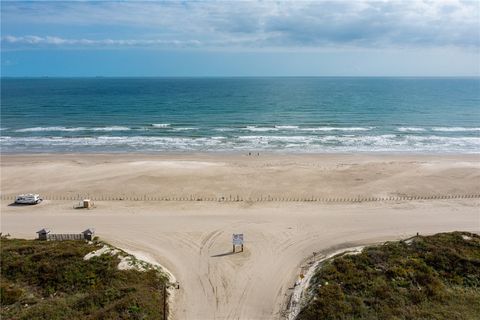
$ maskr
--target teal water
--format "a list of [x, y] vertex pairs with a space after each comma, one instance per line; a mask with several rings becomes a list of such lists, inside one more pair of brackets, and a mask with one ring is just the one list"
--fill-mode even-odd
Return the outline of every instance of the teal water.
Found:
[[262, 151], [285, 152], [447, 152], [480, 153], [480, 78], [53, 78], [31, 79], [1, 78], [1, 152], [177, 152], [182, 151], [211, 152], [215, 151], [234, 152]]

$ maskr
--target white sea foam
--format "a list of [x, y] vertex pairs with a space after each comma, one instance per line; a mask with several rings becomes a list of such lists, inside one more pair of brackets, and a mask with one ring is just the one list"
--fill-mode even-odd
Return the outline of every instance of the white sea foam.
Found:
[[19, 145], [28, 146], [34, 148], [63, 147], [109, 147], [132, 148], [139, 148], [158, 147], [162, 150], [177, 149], [189, 149], [196, 150], [202, 147], [207, 147], [222, 144], [223, 137], [199, 138], [169, 137], [151, 137], [137, 136], [127, 137], [109, 136], [87, 137], [0, 137], [3, 146], [14, 146]]
[[434, 131], [441, 132], [467, 132], [476, 131], [480, 131], [480, 127], [468, 127], [470, 128], [464, 127], [436, 127], [431, 129]]
[[131, 128], [122, 126], [112, 126], [108, 127], [105, 127], [89, 128], [86, 130], [99, 131], [107, 131], [105, 132], [112, 131], [127, 131], [131, 130]]
[[422, 132], [426, 131], [426, 129], [418, 127], [400, 127], [396, 129], [401, 132]]
[[248, 135], [236, 137], [217, 136], [213, 137], [183, 137], [123, 136], [71, 137], [22, 137], [0, 136], [0, 141], [4, 151], [53, 151], [57, 150], [80, 151], [168, 151], [172, 150], [191, 151], [257, 150], [274, 151], [290, 150], [297, 152], [451, 152], [480, 153], [480, 137], [450, 137], [430, 135], [429, 136], [384, 134], [380, 135], [349, 136], [345, 135], [309, 136], [298, 136]]
[[263, 127], [251, 126], [247, 126], [243, 129], [245, 130], [257, 132], [277, 131], [278, 131], [278, 129], [273, 127]]
[[294, 125], [276, 125], [275, 128], [278, 129], [292, 129], [294, 130], [299, 128], [298, 126]]
[[78, 127], [70, 128], [57, 126], [53, 126], [51, 127], [38, 127], [26, 128], [15, 130], [15, 132], [33, 132], [52, 131], [65, 131], [69, 132], [78, 131], [83, 131], [87, 129], [84, 127]]
[[155, 128], [169, 128], [170, 126], [170, 124], [165, 123], [162, 123], [158, 124], [152, 124], [151, 126]]
[[241, 140], [246, 140], [265, 141], [272, 142], [276, 141], [285, 142], [296, 142], [294, 141], [303, 142], [309, 141], [316, 138], [312, 136], [266, 136], [252, 135], [248, 135], [246, 136], [239, 136], [238, 139]]
[[373, 127], [331, 127], [325, 126], [327, 127], [320, 127], [304, 128], [300, 128], [301, 131], [368, 131], [373, 129]]
[[93, 127], [89, 128], [85, 127], [69, 127], [57, 126], [53, 126], [51, 127], [38, 127], [26, 128], [15, 130], [15, 132], [66, 132], [89, 131], [126, 131], [130, 130], [130, 128], [121, 126], [101, 127]]
[[198, 130], [198, 128], [194, 127], [176, 127], [178, 128], [173, 128], [174, 131], [183, 131]]

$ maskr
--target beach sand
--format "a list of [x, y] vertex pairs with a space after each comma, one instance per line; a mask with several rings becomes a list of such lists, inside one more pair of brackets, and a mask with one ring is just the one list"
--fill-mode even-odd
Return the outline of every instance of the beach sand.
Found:
[[[239, 196], [252, 201], [229, 202], [201, 201], [97, 201], [94, 210], [73, 210], [74, 201], [48, 201], [36, 206], [9, 206], [9, 200], [1, 203], [1, 231], [16, 237], [33, 238], [38, 228], [49, 227], [54, 232], [78, 232], [93, 226], [101, 238], [121, 248], [140, 253], [168, 268], [180, 283], [172, 309], [173, 319], [278, 319], [300, 271], [299, 267], [314, 251], [327, 253], [341, 248], [409, 237], [417, 233], [424, 234], [458, 230], [480, 232], [480, 202], [478, 198], [393, 201], [337, 202], [254, 201], [261, 196], [284, 199], [330, 198], [347, 199], [354, 197], [425, 196], [469, 195], [480, 194], [480, 157], [472, 155], [429, 156], [425, 155], [268, 155], [252, 156], [219, 154], [188, 155], [3, 155], [1, 166], [1, 195], [31, 192], [54, 195], [58, 198], [80, 194], [106, 198], [130, 194], [153, 198], [162, 196], [199, 198]], [[245, 252], [232, 254], [231, 233], [245, 233]]]

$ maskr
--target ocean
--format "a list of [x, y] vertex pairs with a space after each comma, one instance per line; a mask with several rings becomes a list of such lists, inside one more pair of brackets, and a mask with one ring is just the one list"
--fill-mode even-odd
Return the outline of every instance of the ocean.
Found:
[[6, 153], [67, 153], [78, 152], [105, 153], [128, 152], [229, 152], [340, 153], [363, 152], [423, 153], [480, 153], [480, 78], [400, 78], [286, 77], [282, 78], [1, 78], [1, 152]]

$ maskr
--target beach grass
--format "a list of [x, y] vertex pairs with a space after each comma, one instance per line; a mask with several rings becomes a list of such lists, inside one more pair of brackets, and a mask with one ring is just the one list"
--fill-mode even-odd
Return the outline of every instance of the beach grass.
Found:
[[154, 268], [141, 271], [133, 269], [119, 271], [118, 266], [121, 260], [120, 251], [114, 253], [94, 256], [88, 260], [84, 259], [85, 255], [105, 245], [99, 242], [89, 243], [82, 241], [46, 241], [1, 238], [1, 319], [163, 319], [163, 293], [162, 286], [166, 284], [167, 278]]
[[431, 236], [417, 236], [407, 241], [389, 242], [383, 245], [364, 248], [362, 253], [355, 255], [342, 255], [329, 260], [318, 268], [312, 279], [308, 290], [306, 303], [298, 316], [297, 320], [324, 319], [477, 319], [480, 314], [480, 235], [462, 232], [442, 233]]

